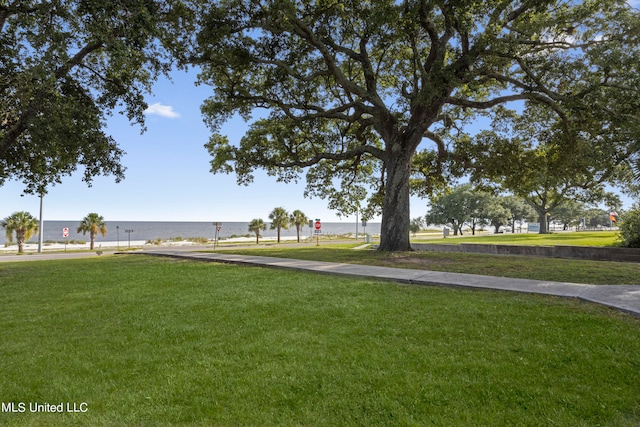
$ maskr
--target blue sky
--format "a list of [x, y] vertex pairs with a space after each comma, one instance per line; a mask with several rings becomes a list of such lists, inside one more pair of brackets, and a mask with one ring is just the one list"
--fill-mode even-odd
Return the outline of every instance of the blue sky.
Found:
[[[325, 200], [304, 198], [304, 177], [297, 185], [279, 183], [273, 178], [258, 171], [254, 183], [247, 187], [237, 185], [235, 175], [215, 175], [209, 172], [209, 155], [204, 146], [210, 135], [210, 131], [203, 122], [200, 108], [202, 101], [210, 95], [211, 87], [195, 86], [196, 72], [175, 71], [172, 75], [173, 82], [161, 78], [155, 86], [153, 93], [146, 99], [149, 106], [146, 119], [147, 131], [141, 135], [139, 126], [131, 125], [126, 118], [117, 113], [107, 121], [108, 131], [126, 152], [123, 162], [127, 168], [124, 181], [116, 184], [113, 177], [96, 177], [90, 189], [83, 181], [81, 172], [63, 179], [62, 183], [50, 188], [44, 199], [44, 220], [78, 220], [94, 211], [112, 221], [249, 221], [254, 218], [268, 219], [268, 214], [276, 207], [281, 206], [290, 211], [300, 208], [309, 218], [319, 218], [325, 221], [355, 221], [355, 216], [341, 218], [327, 208]], [[0, 188], [0, 218], [24, 210], [37, 217], [39, 212], [39, 197], [21, 194], [24, 188], [20, 182], [10, 181]], [[229, 122], [223, 129], [231, 142], [238, 142], [249, 125], [239, 118]], [[416, 199], [412, 204], [412, 217], [426, 214], [427, 201]]]

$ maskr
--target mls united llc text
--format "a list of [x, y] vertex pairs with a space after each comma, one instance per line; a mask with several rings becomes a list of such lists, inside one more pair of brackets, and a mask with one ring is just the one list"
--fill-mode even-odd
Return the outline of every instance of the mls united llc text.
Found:
[[48, 403], [28, 402], [1, 402], [1, 412], [6, 413], [23, 413], [27, 412], [36, 413], [83, 413], [88, 411], [88, 404], [85, 402], [78, 403], [74, 402], [63, 402], [54, 404]]

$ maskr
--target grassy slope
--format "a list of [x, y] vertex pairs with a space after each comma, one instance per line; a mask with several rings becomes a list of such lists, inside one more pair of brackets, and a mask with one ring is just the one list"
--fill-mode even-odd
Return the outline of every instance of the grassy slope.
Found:
[[598, 232], [569, 232], [546, 234], [536, 234], [532, 233], [516, 234], [498, 234], [471, 236], [472, 235], [456, 236], [452, 236], [448, 238], [426, 239], [416, 239], [411, 241], [425, 243], [440, 243], [451, 244], [468, 243], [491, 244], [529, 245], [548, 246], [560, 245], [579, 246], [615, 246], [619, 241], [619, 233], [616, 231], [602, 231]]
[[498, 292], [423, 288], [278, 270], [124, 256], [95, 259], [0, 264], [0, 387], [3, 402], [87, 402], [90, 410], [84, 414], [0, 414], [1, 425], [235, 425], [391, 425], [479, 426], [600, 425], [632, 426], [640, 424], [640, 324], [636, 318], [573, 300]]
[[357, 245], [335, 245], [325, 244], [320, 246], [310, 245], [306, 247], [290, 247], [286, 245], [252, 249], [225, 250], [225, 253], [232, 253], [335, 262], [339, 262], [441, 271], [554, 281], [593, 284], [640, 284], [640, 264], [613, 262], [577, 260], [520, 256], [492, 255], [465, 253], [446, 253], [422, 251], [393, 253], [384, 253], [368, 250], [355, 251], [351, 249]]

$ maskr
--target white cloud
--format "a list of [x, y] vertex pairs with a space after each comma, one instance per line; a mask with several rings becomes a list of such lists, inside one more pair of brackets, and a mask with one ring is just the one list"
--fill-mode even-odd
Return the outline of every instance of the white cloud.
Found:
[[160, 103], [155, 103], [148, 106], [148, 108], [143, 112], [148, 115], [157, 115], [168, 118], [176, 118], [180, 117], [180, 114], [174, 111], [172, 106], [163, 105]]

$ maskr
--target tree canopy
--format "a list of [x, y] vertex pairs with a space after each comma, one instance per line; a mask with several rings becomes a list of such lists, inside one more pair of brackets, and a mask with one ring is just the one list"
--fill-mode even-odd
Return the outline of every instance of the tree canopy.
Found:
[[620, 236], [622, 245], [626, 247], [640, 248], [640, 204], [635, 204], [629, 211], [625, 212], [624, 218], [620, 226]]
[[281, 229], [288, 229], [291, 223], [291, 219], [290, 215], [285, 208], [281, 207], [275, 207], [269, 215], [269, 218], [272, 222], [270, 227], [272, 230], [275, 229], [277, 230], [277, 242], [280, 243], [281, 239]]
[[106, 224], [104, 220], [104, 217], [96, 213], [90, 213], [83, 218], [78, 227], [77, 230], [78, 233], [82, 232], [84, 236], [84, 234], [89, 233], [90, 237], [90, 249], [93, 250], [94, 248], [95, 238], [99, 233], [105, 236], [107, 232]]
[[451, 191], [434, 198], [431, 203], [429, 210], [425, 218], [426, 223], [435, 225], [440, 224], [451, 227], [454, 231], [454, 235], [463, 234], [462, 229], [465, 224], [471, 224], [473, 217], [473, 205], [475, 205], [478, 199], [478, 193], [473, 190], [470, 185], [462, 185], [451, 190]]
[[13, 233], [15, 233], [18, 246], [18, 253], [24, 253], [24, 243], [30, 239], [33, 234], [38, 232], [39, 228], [37, 219], [27, 212], [22, 211], [20, 212], [16, 212], [0, 221], [0, 227], [5, 229], [6, 236], [10, 243], [13, 241]]
[[267, 226], [262, 219], [258, 218], [256, 218], [251, 221], [248, 226], [248, 230], [256, 235], [256, 244], [260, 243], [259, 242], [260, 232], [267, 229], [266, 228]]
[[295, 225], [296, 229], [297, 237], [297, 242], [300, 243], [300, 233], [302, 226], [308, 223], [309, 219], [301, 210], [295, 210], [291, 213], [290, 220], [290, 224]]
[[595, 121], [591, 118], [582, 116], [569, 122], [564, 122], [548, 112], [529, 105], [522, 114], [513, 114], [497, 119], [490, 130], [484, 131], [475, 137], [469, 154], [482, 168], [475, 171], [472, 175], [475, 180], [487, 180], [525, 199], [537, 212], [540, 224], [540, 232], [545, 234], [549, 214], [564, 203], [575, 201], [592, 204], [605, 201], [611, 208], [619, 208], [619, 199], [608, 191], [606, 185], [619, 185], [624, 177], [628, 177], [629, 161], [633, 152], [630, 134], [623, 129], [613, 128], [612, 120], [605, 118]]
[[509, 223], [512, 219], [520, 217], [521, 213], [518, 206], [518, 199], [511, 196], [496, 196], [484, 191], [472, 188], [471, 184], [465, 184], [453, 188], [443, 194], [432, 198], [429, 210], [425, 218], [428, 225], [429, 224], [450, 226], [454, 231], [454, 235], [462, 234], [462, 229], [465, 225], [469, 227], [474, 235], [478, 226], [492, 225], [497, 233], [501, 227]]
[[135, 123], [144, 124], [145, 95], [158, 75], [170, 69], [171, 58], [158, 40], [170, 40], [169, 31], [180, 12], [163, 0], [111, 0], [107, 1], [55, 0], [46, 1], [24, 0], [11, 0], [0, 3], [0, 186], [7, 178], [25, 182], [27, 193], [43, 193], [49, 185], [74, 172], [80, 164], [84, 169], [84, 180], [90, 184], [95, 175], [113, 175], [117, 181], [123, 178], [124, 168], [121, 163], [124, 152], [104, 130], [105, 118], [117, 109]]
[[[564, 123], [582, 111], [587, 98], [603, 112], [607, 106], [601, 100], [611, 86], [620, 88], [628, 86], [626, 67], [638, 49], [638, 15], [621, 0], [594, 0], [586, 2], [563, 0], [465, 0], [453, 2], [441, 0], [303, 1], [283, 0], [271, 1], [221, 0], [208, 3], [202, 10], [195, 1], [193, 7], [199, 17], [198, 30], [181, 54], [184, 61], [203, 67], [199, 82], [213, 86], [213, 93], [201, 108], [214, 133], [208, 145], [213, 172], [235, 172], [240, 183], [250, 183], [255, 168], [263, 168], [283, 181], [293, 180], [306, 172], [308, 194], [327, 196], [335, 206], [348, 210], [365, 199], [364, 191], [370, 187], [369, 208], [382, 209], [381, 250], [409, 250], [409, 205], [410, 181], [426, 195], [445, 185], [448, 176], [479, 166], [455, 148], [464, 140], [464, 127], [477, 116], [509, 102], [526, 101], [551, 111]], [[221, 125], [235, 113], [249, 119], [257, 107], [269, 110], [265, 117], [253, 122], [245, 138], [237, 145], [218, 133]], [[598, 117], [594, 108], [589, 114]]]

